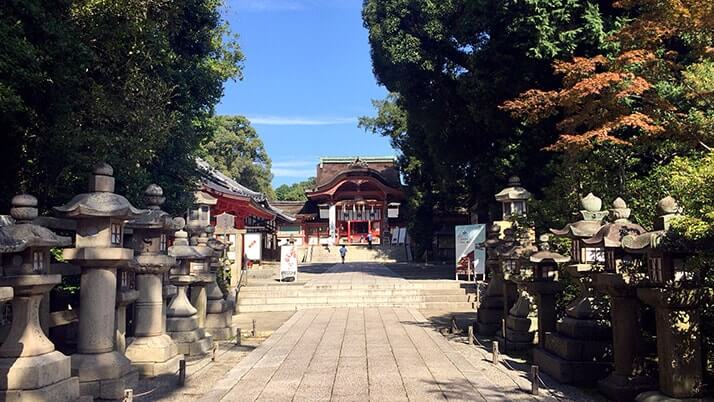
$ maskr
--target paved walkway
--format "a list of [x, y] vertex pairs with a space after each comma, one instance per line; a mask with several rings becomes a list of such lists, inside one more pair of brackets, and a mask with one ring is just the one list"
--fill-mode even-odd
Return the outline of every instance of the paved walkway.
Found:
[[202, 400], [207, 401], [369, 401], [492, 400], [532, 400], [531, 396], [522, 392], [516, 385], [495, 384], [485, 374], [487, 361], [468, 362], [444, 337], [433, 330], [417, 310], [397, 308], [374, 308], [299, 310], [291, 319], [226, 375]]

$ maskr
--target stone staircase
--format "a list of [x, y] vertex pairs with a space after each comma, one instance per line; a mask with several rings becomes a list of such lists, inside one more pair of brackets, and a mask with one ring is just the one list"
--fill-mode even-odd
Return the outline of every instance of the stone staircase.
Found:
[[290, 311], [313, 308], [332, 307], [401, 307], [459, 312], [464, 311], [475, 311], [476, 292], [473, 284], [448, 280], [419, 280], [409, 281], [402, 279], [398, 280], [386, 280], [382, 283], [369, 284], [349, 283], [317, 283], [313, 285], [297, 286], [250, 286], [242, 288], [238, 302], [238, 309], [241, 313], [248, 312]]
[[[368, 249], [367, 245], [347, 245], [348, 250], [346, 260], [348, 262], [371, 262], [386, 263], [403, 262], [407, 261], [407, 255], [405, 245], [374, 245], [372, 249]], [[316, 264], [331, 263], [337, 263], [341, 261], [339, 253], [339, 246], [330, 247], [330, 252], [323, 246], [312, 246], [311, 253], [307, 253], [310, 257], [310, 263]]]

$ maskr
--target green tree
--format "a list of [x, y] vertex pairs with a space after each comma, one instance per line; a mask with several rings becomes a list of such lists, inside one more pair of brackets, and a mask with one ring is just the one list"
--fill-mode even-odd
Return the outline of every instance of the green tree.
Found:
[[6, 136], [6, 164], [0, 176], [0, 204], [5, 205], [13, 194], [23, 191], [33, 192], [45, 208], [64, 202], [73, 194], [86, 190], [86, 174], [96, 162], [102, 160], [114, 165], [119, 190], [141, 205], [141, 190], [152, 181], [163, 186], [168, 199], [166, 209], [181, 212], [191, 201], [191, 189], [195, 182], [195, 156], [200, 143], [211, 135], [210, 117], [222, 94], [224, 80], [240, 76], [242, 55], [219, 13], [220, 2], [216, 0], [182, 0], [173, 2], [134, 0], [69, 1], [65, 0], [8, 0], [0, 5], [0, 121]]
[[290, 184], [291, 185], [283, 184], [275, 189], [275, 199], [281, 201], [306, 201], [307, 199], [305, 192], [314, 188], [316, 184], [316, 177], [311, 177], [306, 180], [301, 182]]
[[212, 166], [241, 184], [255, 191], [264, 192], [269, 199], [275, 198], [271, 183], [273, 177], [271, 171], [271, 161], [257, 132], [250, 124], [247, 118], [240, 116], [218, 116], [213, 119], [215, 131], [212, 137], [201, 146], [201, 156]]

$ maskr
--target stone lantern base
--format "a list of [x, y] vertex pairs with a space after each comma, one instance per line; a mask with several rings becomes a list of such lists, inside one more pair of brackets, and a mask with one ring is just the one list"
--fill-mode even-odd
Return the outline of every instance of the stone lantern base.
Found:
[[528, 318], [517, 317], [509, 315], [506, 321], [506, 337], [500, 336], [496, 337], [500, 345], [503, 345], [503, 351], [507, 352], [516, 351], [522, 351], [533, 347], [535, 332], [530, 332], [531, 324], [531, 320]]
[[620, 402], [633, 401], [639, 394], [657, 387], [653, 378], [644, 376], [638, 376], [626, 377], [613, 372], [606, 378], [598, 382], [598, 390], [610, 400]]
[[129, 360], [123, 355], [115, 351], [96, 354], [74, 354], [71, 356], [72, 364], [72, 371], [79, 376], [80, 395], [88, 395], [100, 399], [119, 399], [123, 398], [125, 390], [136, 388], [138, 382], [139, 374], [137, 370], [132, 367]]
[[611, 364], [607, 362], [583, 361], [570, 361], [540, 348], [533, 349], [533, 359], [535, 364], [539, 366], [541, 370], [549, 375], [559, 382], [566, 384], [588, 384], [593, 383], [596, 379], [604, 377], [611, 368]]
[[484, 299], [483, 303], [479, 306], [477, 320], [475, 324], [475, 329], [477, 333], [481, 335], [492, 336], [500, 331], [503, 317], [503, 311], [504, 297], [500, 296], [489, 296]]
[[169, 317], [166, 324], [167, 334], [171, 337], [178, 348], [179, 353], [189, 356], [205, 355], [211, 351], [213, 346], [213, 340], [211, 335], [207, 334], [204, 329], [198, 327], [198, 321], [195, 315], [190, 317]]
[[219, 340], [224, 341], [233, 339], [236, 335], [237, 329], [232, 322], [233, 321], [232, 310], [228, 310], [220, 313], [208, 313], [206, 320], [206, 330], [210, 333], [214, 340]]
[[78, 400], [80, 393], [78, 377], [71, 377], [71, 359], [58, 351], [54, 351], [40, 356], [4, 358], [0, 358], [0, 400], [9, 402], [32, 401], [49, 401], [68, 402]]
[[180, 362], [184, 356], [180, 354], [178, 348], [170, 336], [164, 334], [156, 336], [136, 338], [132, 339], [126, 351], [126, 355], [131, 361], [132, 366], [138, 370], [141, 376], [148, 377], [154, 377], [164, 375], [174, 375], [179, 369]]

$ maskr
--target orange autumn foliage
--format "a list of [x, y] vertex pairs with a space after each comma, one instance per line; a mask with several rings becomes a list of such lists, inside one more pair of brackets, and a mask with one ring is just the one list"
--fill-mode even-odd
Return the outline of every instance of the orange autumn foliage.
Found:
[[554, 72], [562, 77], [562, 87], [557, 90], [546, 91], [534, 89], [522, 93], [518, 98], [504, 103], [502, 108], [529, 125], [556, 115], [562, 117], [556, 127], [560, 131], [559, 140], [545, 149], [569, 152], [587, 152], [595, 144], [605, 142], [622, 145], [631, 145], [658, 136], [687, 137], [686, 128], [676, 119], [684, 115], [667, 97], [655, 90], [657, 83], [678, 81], [684, 66], [679, 64], [681, 48], [669, 46], [677, 39], [686, 38], [688, 45], [688, 57], [714, 57], [712, 46], [714, 34], [714, 3], [710, 0], [619, 0], [613, 5], [637, 12], [637, 16], [611, 39], [619, 41], [621, 51], [613, 55], [597, 55], [593, 57], [576, 57], [569, 61], [558, 61], [553, 64]]

